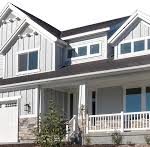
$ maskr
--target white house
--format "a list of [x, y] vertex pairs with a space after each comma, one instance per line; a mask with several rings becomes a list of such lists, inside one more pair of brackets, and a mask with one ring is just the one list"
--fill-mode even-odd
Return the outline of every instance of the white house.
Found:
[[111, 133], [116, 130], [121, 131], [123, 138], [123, 142], [144, 143], [144, 137], [150, 133], [150, 41], [150, 17], [142, 12], [137, 11], [130, 16], [120, 18], [87, 26], [64, 31], [60, 31], [52, 26], [29, 13], [14, 5], [9, 3], [0, 14], [0, 118], [0, 143], [17, 142], [31, 142], [35, 139], [32, 131], [38, 124], [38, 115], [47, 111], [49, 99], [53, 99], [59, 107], [64, 111], [64, 115], [69, 121], [71, 128], [68, 137], [76, 133], [76, 127], [80, 121], [81, 105], [85, 106], [87, 112], [86, 119], [86, 135], [90, 137], [93, 143], [111, 143]]

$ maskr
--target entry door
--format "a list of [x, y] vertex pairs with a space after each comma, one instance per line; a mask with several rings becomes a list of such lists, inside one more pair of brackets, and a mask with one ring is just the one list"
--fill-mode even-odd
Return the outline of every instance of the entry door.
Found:
[[74, 97], [73, 93], [70, 93], [69, 97], [70, 101], [70, 107], [69, 105], [70, 115], [70, 120], [73, 116], [73, 112], [74, 108], [73, 110], [74, 106]]
[[10, 102], [1, 102], [0, 105], [0, 143], [13, 142], [18, 142], [18, 108], [17, 101], [10, 101], [12, 102], [8, 101]]

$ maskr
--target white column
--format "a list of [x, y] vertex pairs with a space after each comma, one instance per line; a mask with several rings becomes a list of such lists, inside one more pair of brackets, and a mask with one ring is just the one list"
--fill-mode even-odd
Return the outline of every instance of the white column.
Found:
[[146, 111], [146, 87], [144, 86], [142, 86], [141, 99], [141, 111]]
[[78, 110], [78, 115], [80, 116], [81, 111], [81, 107], [84, 106], [85, 109], [85, 105], [86, 93], [86, 87], [84, 83], [83, 85], [79, 85], [79, 97]]

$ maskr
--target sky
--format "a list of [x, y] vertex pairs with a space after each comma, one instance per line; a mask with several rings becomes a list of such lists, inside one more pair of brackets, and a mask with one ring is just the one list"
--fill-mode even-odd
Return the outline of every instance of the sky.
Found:
[[0, 10], [2, 10], [7, 3], [10, 2], [18, 6], [43, 20], [60, 30], [65, 30], [91, 24], [100, 22], [125, 16], [131, 15], [134, 11], [138, 9], [150, 15], [150, 0], [0, 0]]

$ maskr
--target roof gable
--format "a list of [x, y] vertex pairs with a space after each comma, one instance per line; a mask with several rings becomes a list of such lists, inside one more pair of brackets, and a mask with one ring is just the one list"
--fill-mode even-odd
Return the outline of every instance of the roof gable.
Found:
[[149, 25], [150, 23], [150, 17], [142, 12], [138, 10], [134, 13], [134, 14], [130, 16], [120, 28], [109, 38], [108, 43], [112, 44], [112, 45], [116, 43], [117, 41], [118, 40], [119, 40], [121, 36], [127, 32], [127, 30], [128, 30], [132, 27], [138, 24], [141, 20], [145, 23]]
[[[11, 35], [7, 40], [1, 47], [0, 49], [0, 53], [4, 54], [5, 53], [9, 50], [6, 48], [10, 45], [13, 40], [22, 30], [24, 28], [28, 25], [31, 25], [35, 31], [36, 30], [39, 34], [41, 34], [46, 38], [52, 41], [56, 41], [58, 37], [54, 35], [53, 36], [55, 29], [56, 28], [54, 28], [49, 25], [50, 26], [48, 27], [52, 29], [49, 29], [49, 32], [47, 28], [49, 28], [47, 27], [46, 27], [46, 23], [30, 14], [25, 11], [20, 9], [12, 4], [8, 3], [4, 10], [0, 13], [0, 21], [11, 11], [12, 11], [22, 18], [20, 25], [18, 26], [15, 32], [11, 34]], [[56, 32], [58, 33], [58, 29]], [[53, 33], [52, 31], [53, 29]]]

